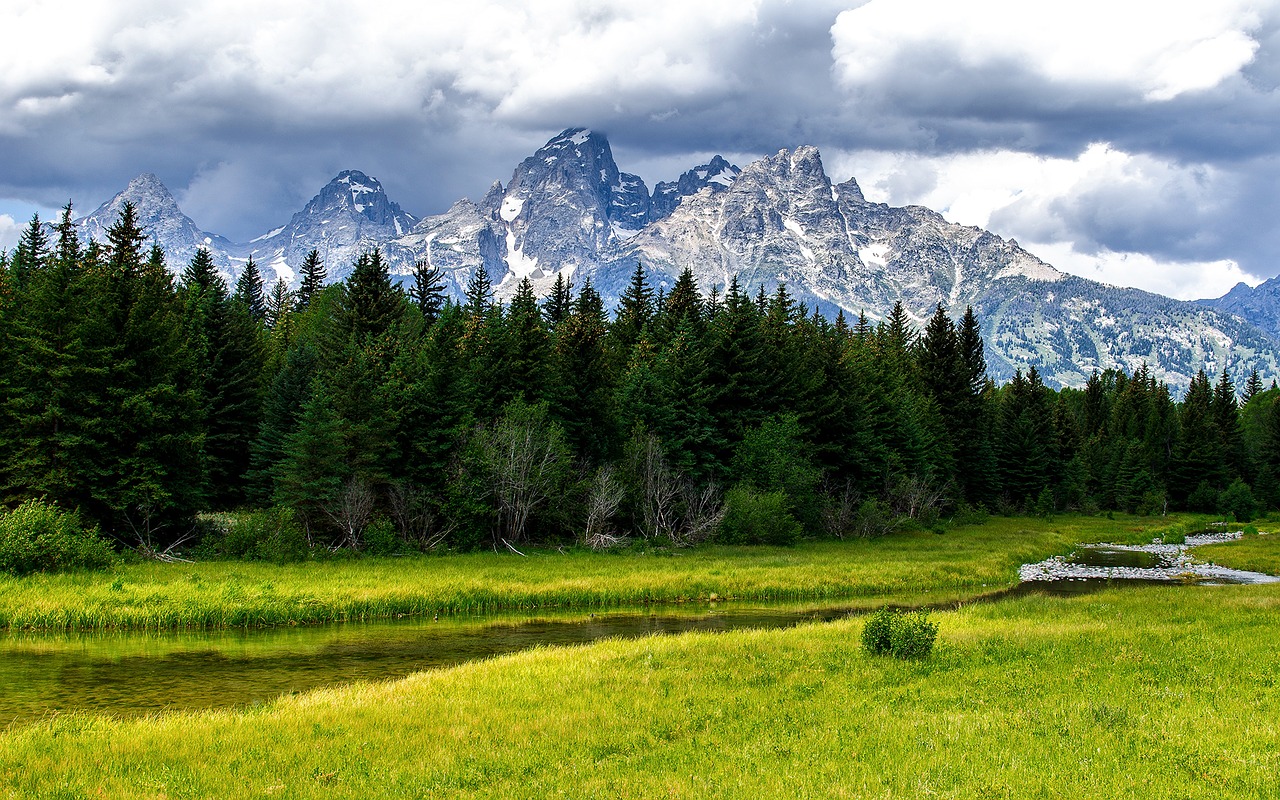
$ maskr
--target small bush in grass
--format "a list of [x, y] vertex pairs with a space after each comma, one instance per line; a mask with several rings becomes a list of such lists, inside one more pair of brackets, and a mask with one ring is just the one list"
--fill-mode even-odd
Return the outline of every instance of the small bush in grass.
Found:
[[873, 614], [864, 627], [862, 634], [862, 645], [867, 652], [878, 655], [892, 655], [897, 658], [907, 660], [923, 659], [931, 653], [938, 631], [938, 625], [929, 620], [927, 612], [922, 611], [904, 612], [885, 608]]
[[1257, 527], [1251, 524], [1245, 526], [1243, 530], [1243, 536], [1256, 536], [1259, 532]]
[[61, 510], [54, 505], [41, 500], [28, 500], [18, 508], [0, 516], [0, 571], [21, 575], [42, 571], [104, 568], [116, 562], [116, 556], [109, 543], [100, 536], [97, 528], [86, 529], [77, 514]]

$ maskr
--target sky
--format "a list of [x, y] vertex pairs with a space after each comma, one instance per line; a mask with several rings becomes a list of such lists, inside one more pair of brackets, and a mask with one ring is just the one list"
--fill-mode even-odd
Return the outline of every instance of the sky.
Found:
[[201, 228], [242, 242], [282, 224], [340, 170], [356, 168], [380, 179], [392, 200], [416, 215], [439, 214], [460, 197], [476, 198], [559, 130], [580, 125], [607, 132], [621, 169], [641, 175], [651, 187], [719, 153], [740, 165], [783, 148], [816, 144], [833, 182], [855, 177], [872, 201], [930, 206], [955, 223], [987, 227], [1067, 272], [1186, 299], [1222, 295], [1240, 280], [1254, 285], [1280, 271], [1280, 0], [965, 0], [808, 1], [660, 0], [621, 3], [580, 0], [352, 3], [348, 0], [129, 0], [59, 3], [0, 0], [0, 245], [11, 247], [33, 212], [47, 218], [70, 199], [86, 214], [141, 172], [155, 172]]

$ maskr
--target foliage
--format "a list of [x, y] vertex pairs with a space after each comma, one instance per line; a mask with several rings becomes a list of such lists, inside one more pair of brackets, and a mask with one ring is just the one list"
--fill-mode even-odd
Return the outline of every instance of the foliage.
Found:
[[919, 660], [927, 657], [932, 651], [938, 631], [938, 625], [929, 619], [928, 613], [921, 611], [904, 612], [898, 609], [882, 608], [869, 618], [862, 631], [862, 643], [864, 650], [873, 655], [892, 655], [896, 658], [906, 660]]
[[212, 532], [206, 535], [200, 545], [200, 550], [218, 557], [267, 561], [279, 564], [305, 561], [311, 553], [303, 527], [299, 523], [292, 509], [280, 505], [263, 510], [218, 515]]
[[1237, 522], [1249, 522], [1256, 516], [1257, 508], [1250, 486], [1242, 480], [1238, 478], [1220, 494], [1218, 501], [1218, 512], [1225, 515], [1232, 515]]
[[61, 510], [52, 504], [41, 500], [28, 500], [14, 510], [0, 514], [0, 572], [21, 575], [43, 571], [50, 572], [84, 569], [99, 569], [112, 565], [117, 559], [109, 543], [100, 536], [96, 527], [86, 529], [77, 514]]
[[[44, 497], [132, 544], [161, 550], [189, 531], [196, 513], [272, 503], [290, 507], [312, 544], [367, 549], [367, 524], [385, 517], [405, 547], [465, 549], [508, 542], [649, 541], [683, 546], [706, 541], [730, 513], [729, 527], [742, 541], [794, 540], [793, 521], [805, 536], [874, 537], [909, 528], [942, 526], [952, 508], [982, 506], [1006, 513], [1218, 511], [1244, 517], [1280, 505], [1280, 390], [1263, 390], [1263, 376], [1197, 373], [1180, 401], [1146, 368], [1094, 372], [1081, 390], [1048, 388], [1032, 364], [1002, 387], [989, 380], [979, 320], [972, 309], [936, 307], [921, 331], [902, 302], [849, 325], [841, 312], [833, 321], [795, 301], [786, 287], [731, 274], [725, 286], [698, 286], [690, 267], [666, 291], [654, 269], [637, 263], [616, 306], [610, 309], [588, 279], [577, 289], [559, 274], [550, 296], [539, 302], [531, 280], [520, 281], [504, 304], [483, 267], [470, 275], [461, 304], [445, 293], [456, 277], [419, 263], [406, 294], [376, 248], [357, 256], [346, 280], [330, 285], [318, 251], [307, 254], [296, 294], [277, 281], [267, 297], [256, 264], [246, 263], [230, 295], [208, 253], [198, 252], [175, 285], [162, 252], [150, 248], [134, 208], [126, 203], [103, 243], [80, 244], [68, 205], [52, 236], [36, 218], [0, 268], [0, 499], [7, 507]], [[531, 474], [509, 449], [518, 427], [551, 458]], [[777, 495], [786, 511], [770, 521], [755, 511]], [[720, 502], [726, 486], [737, 487], [730, 505]]]
[[725, 503], [726, 511], [717, 537], [719, 541], [729, 544], [749, 544], [792, 545], [799, 539], [802, 532], [801, 526], [791, 513], [787, 496], [781, 491], [759, 492], [744, 484], [740, 484], [730, 489], [726, 496]]

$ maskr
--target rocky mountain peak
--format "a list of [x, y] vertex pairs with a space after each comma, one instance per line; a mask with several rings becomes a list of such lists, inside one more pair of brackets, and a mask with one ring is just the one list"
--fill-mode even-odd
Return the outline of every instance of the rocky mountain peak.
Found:
[[200, 248], [209, 250], [216, 264], [229, 279], [233, 273], [233, 264], [226, 251], [232, 243], [222, 237], [204, 232], [182, 212], [171, 192], [153, 173], [142, 173], [130, 181], [125, 189], [77, 222], [81, 238], [87, 240], [106, 241], [106, 230], [118, 220], [121, 209], [126, 202], [132, 203], [139, 225], [147, 235], [149, 243], [157, 243], [165, 250], [167, 264], [172, 272], [180, 272]]
[[684, 172], [677, 181], [656, 183], [652, 200], [651, 219], [655, 221], [668, 217], [684, 198], [691, 196], [706, 188], [715, 193], [726, 191], [733, 183], [742, 170], [728, 162], [720, 155], [716, 155], [707, 163]]

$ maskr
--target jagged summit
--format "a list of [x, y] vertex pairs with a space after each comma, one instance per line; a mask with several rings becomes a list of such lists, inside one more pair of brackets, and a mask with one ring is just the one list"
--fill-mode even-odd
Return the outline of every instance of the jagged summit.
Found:
[[459, 200], [447, 212], [418, 220], [389, 200], [379, 181], [357, 170], [342, 171], [287, 223], [242, 246], [199, 231], [154, 176], [143, 175], [81, 224], [103, 232], [125, 198], [134, 201], [145, 224], [170, 255], [170, 268], [180, 269], [197, 247], [208, 248], [229, 277], [238, 273], [247, 257], [255, 257], [269, 281], [277, 275], [291, 281], [307, 251], [319, 249], [333, 281], [345, 277], [359, 253], [380, 246], [394, 274], [407, 281], [415, 262], [426, 261], [441, 270], [448, 290], [458, 298], [481, 265], [489, 274], [499, 299], [509, 298], [523, 277], [544, 294], [559, 275], [580, 287], [587, 278], [612, 307], [639, 262], [655, 285], [671, 285], [682, 270], [691, 267], [702, 290], [723, 289], [735, 275], [746, 290], [771, 292], [784, 282], [795, 299], [832, 316], [839, 310], [879, 319], [897, 301], [921, 324], [940, 302], [956, 316], [971, 304], [981, 319], [992, 375], [1001, 379], [1034, 365], [1050, 384], [1081, 385], [1093, 369], [1151, 367], [1155, 375], [1178, 388], [1198, 370], [1275, 373], [1280, 314], [1263, 313], [1280, 307], [1280, 279], [1197, 305], [1062, 274], [1016, 244], [979, 228], [952, 224], [930, 208], [869, 203], [854, 178], [833, 184], [816, 147], [805, 145], [782, 150], [739, 168], [717, 156], [648, 192], [640, 177], [620, 171], [603, 132], [569, 127], [516, 165], [508, 182], [495, 181], [479, 201]]
[[272, 270], [274, 274], [290, 282], [296, 279], [296, 269], [312, 249], [318, 250], [324, 260], [330, 278], [336, 280], [344, 277], [359, 254], [409, 232], [419, 220], [389, 200], [379, 180], [356, 170], [346, 170], [339, 173], [287, 223], [251, 241], [244, 254]]
[[77, 222], [79, 235], [86, 240], [106, 241], [106, 229], [116, 222], [125, 202], [132, 203], [140, 225], [148, 237], [149, 243], [157, 243], [164, 249], [169, 268], [178, 273], [200, 248], [211, 252], [215, 264], [228, 280], [237, 274], [228, 252], [234, 245], [223, 237], [202, 231], [190, 218], [183, 214], [171, 192], [154, 173], [145, 172], [132, 179], [122, 191]]
[[731, 186], [741, 171], [738, 167], [731, 164], [717, 154], [707, 163], [686, 171], [675, 182], [660, 182], [655, 185], [652, 201], [651, 219], [655, 221], [668, 217], [683, 199], [693, 195], [704, 189], [709, 189], [714, 193], [725, 191]]

